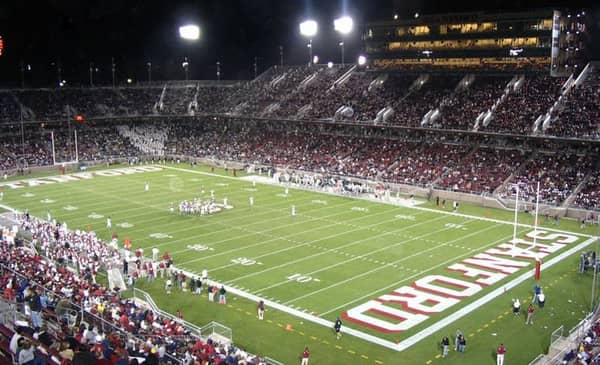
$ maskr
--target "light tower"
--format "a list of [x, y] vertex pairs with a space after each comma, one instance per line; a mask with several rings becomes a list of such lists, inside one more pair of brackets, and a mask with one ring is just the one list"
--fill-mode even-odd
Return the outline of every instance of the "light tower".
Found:
[[318, 23], [313, 20], [307, 20], [299, 24], [301, 34], [309, 39], [309, 43], [307, 45], [309, 52], [309, 65], [312, 65], [313, 60], [312, 39], [318, 32]]
[[353, 28], [353, 19], [348, 16], [343, 16], [334, 20], [334, 28], [337, 32], [341, 34], [342, 39], [339, 44], [341, 51], [341, 61], [342, 67], [344, 64], [344, 50], [345, 45], [343, 37], [352, 32]]
[[[197, 25], [193, 24], [187, 24], [179, 27], [179, 34], [180, 38], [184, 39], [185, 41], [194, 42], [198, 40], [200, 36], [200, 29]], [[188, 81], [189, 77], [189, 69], [190, 63], [187, 55], [186, 55], [182, 64], [185, 74], [185, 80]], [[188, 54], [189, 52], [189, 46], [188, 48]]]

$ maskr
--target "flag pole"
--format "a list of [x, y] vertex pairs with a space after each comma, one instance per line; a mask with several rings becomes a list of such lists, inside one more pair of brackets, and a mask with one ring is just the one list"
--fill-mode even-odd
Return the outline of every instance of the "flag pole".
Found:
[[516, 239], [517, 231], [518, 217], [518, 213], [519, 193], [519, 185], [517, 184], [516, 196], [515, 203], [514, 220], [513, 239], [513, 246]]
[[78, 162], [78, 144], [77, 135], [77, 131], [78, 130], [74, 129], [74, 133], [75, 151], [75, 161]]
[[[536, 246], [537, 236], [538, 217], [539, 207], [539, 198], [540, 182], [538, 181], [537, 183], [536, 202], [535, 218], [534, 227], [534, 232], [533, 243], [534, 247]], [[539, 282], [541, 275], [541, 262], [540, 258], [536, 255], [535, 279]]]
[[54, 133], [55, 132], [51, 131], [51, 139], [52, 151], [53, 165], [56, 165], [55, 146], [54, 137]]

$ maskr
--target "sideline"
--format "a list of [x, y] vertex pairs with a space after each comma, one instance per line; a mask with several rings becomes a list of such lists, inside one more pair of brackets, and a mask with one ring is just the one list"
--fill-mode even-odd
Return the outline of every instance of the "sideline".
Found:
[[[458, 217], [471, 219], [514, 226], [514, 222], [495, 219], [459, 213], [438, 210], [414, 205], [410, 206], [401, 204], [396, 204], [367, 197], [361, 196], [345, 196], [333, 193], [318, 190], [306, 189], [293, 185], [288, 188], [311, 192], [318, 194], [326, 195], [359, 200], [368, 201], [374, 203], [403, 207], [408, 209], [412, 209], [429, 212]], [[244, 179], [237, 177], [225, 176], [216, 174], [169, 166], [155, 165], [165, 168], [179, 171], [224, 178], [238, 181]], [[574, 234], [581, 237], [594, 238], [595, 236], [589, 234], [567, 231], [543, 226], [545, 227], [536, 227], [539, 229], [559, 233], [570, 234]], [[517, 226], [520, 227], [532, 229], [536, 228], [532, 225], [521, 223], [517, 223]], [[278, 184], [268, 184], [271, 185], [278, 186]]]

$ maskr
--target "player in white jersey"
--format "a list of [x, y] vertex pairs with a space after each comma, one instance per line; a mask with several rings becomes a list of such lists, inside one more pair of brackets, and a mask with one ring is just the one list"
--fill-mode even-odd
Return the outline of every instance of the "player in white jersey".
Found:
[[148, 192], [149, 190], [149, 184], [147, 181], [145, 184], [144, 191]]
[[110, 217], [107, 217], [106, 222], [106, 228], [108, 229], [112, 228], [112, 222]]
[[4, 200], [3, 199], [4, 192], [1, 190], [0, 191], [0, 201]]
[[254, 204], [254, 199], [251, 195], [249, 198], [249, 202], [250, 206], [253, 206]]
[[292, 205], [291, 208], [291, 216], [295, 216], [296, 214], [296, 209], [295, 205]]
[[227, 207], [228, 200], [229, 199], [225, 198], [223, 200], [224, 207]]
[[289, 193], [289, 190], [286, 186], [285, 191], [285, 192], [286, 197]]
[[175, 203], [171, 202], [169, 208], [170, 213], [173, 214], [174, 212], [174, 204]]
[[52, 221], [52, 219], [50, 211], [48, 209], [47, 214], [47, 221], [50, 222]]

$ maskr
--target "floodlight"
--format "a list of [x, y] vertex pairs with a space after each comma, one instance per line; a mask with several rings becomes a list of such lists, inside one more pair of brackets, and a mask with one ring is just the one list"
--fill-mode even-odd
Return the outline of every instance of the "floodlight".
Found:
[[318, 63], [319, 59], [318, 55], [314, 55], [313, 59], [312, 60], [313, 63], [316, 64]]
[[367, 61], [367, 59], [364, 55], [360, 55], [358, 58], [358, 65], [361, 66], [365, 65]]
[[332, 68], [334, 64], [332, 63], [334, 62], [329, 61], [327, 64], [328, 68]]
[[127, 81], [128, 84], [131, 84], [132, 83], [132, 79], [130, 78], [128, 78]]
[[189, 63], [186, 59], [183, 63], [182, 61], [182, 67], [185, 68], [189, 66]]
[[181, 38], [188, 40], [198, 40], [200, 35], [200, 30], [198, 26], [193, 24], [190, 24], [179, 27], [179, 34]]
[[351, 17], [347, 16], [343, 16], [339, 18], [334, 20], [334, 29], [338, 32], [344, 35], [349, 33], [352, 31], [353, 27], [353, 20]]
[[399, 16], [397, 15], [399, 14], [394, 14], [394, 18], [393, 16], [394, 20], [397, 20]]
[[302, 35], [308, 37], [312, 37], [316, 35], [318, 31], [318, 24], [316, 21], [312, 20], [307, 20], [299, 24], [301, 36]]

